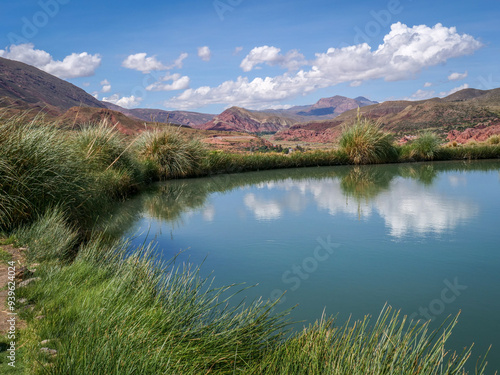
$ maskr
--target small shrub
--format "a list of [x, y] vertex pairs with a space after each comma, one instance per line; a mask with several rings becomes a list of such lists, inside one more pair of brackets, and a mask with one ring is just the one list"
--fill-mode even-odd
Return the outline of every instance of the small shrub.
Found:
[[352, 163], [357, 164], [365, 164], [378, 163], [395, 159], [398, 155], [397, 150], [393, 144], [393, 138], [390, 134], [383, 132], [379, 126], [371, 121], [358, 115], [356, 122], [349, 127], [345, 127], [341, 135], [339, 143], [340, 149], [347, 154]]

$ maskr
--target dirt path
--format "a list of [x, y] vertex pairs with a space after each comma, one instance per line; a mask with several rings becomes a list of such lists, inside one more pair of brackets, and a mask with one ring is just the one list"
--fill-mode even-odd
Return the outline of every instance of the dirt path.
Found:
[[[7, 288], [9, 280], [9, 276], [8, 272], [9, 270], [9, 266], [6, 262], [2, 261], [0, 264], [0, 335], [6, 334], [10, 326], [6, 319], [9, 319], [8, 312], [7, 300], [8, 292]], [[16, 272], [22, 268], [25, 264], [21, 251], [11, 245], [1, 245], [0, 249], [12, 255], [12, 260], [15, 261], [15, 266]], [[17, 320], [16, 325], [16, 330], [25, 326], [25, 322]], [[16, 280], [16, 284], [20, 281]]]

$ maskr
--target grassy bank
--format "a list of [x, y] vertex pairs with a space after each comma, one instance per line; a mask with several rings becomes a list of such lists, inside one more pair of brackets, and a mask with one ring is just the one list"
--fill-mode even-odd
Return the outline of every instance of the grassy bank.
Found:
[[[153, 244], [132, 250], [126, 243], [110, 241], [98, 220], [111, 205], [157, 180], [280, 168], [421, 160], [469, 159], [499, 157], [500, 151], [498, 144], [443, 148], [428, 141], [402, 148], [392, 144], [386, 135], [373, 148], [355, 134], [338, 149], [327, 151], [294, 152], [288, 155], [275, 153], [233, 154], [207, 150], [199, 140], [186, 138], [176, 130], [143, 134], [136, 138], [125, 138], [105, 124], [91, 125], [79, 131], [62, 131], [38, 118], [29, 122], [22, 117], [0, 119], [0, 231], [27, 248], [25, 255], [33, 270], [24, 272], [29, 285], [16, 289], [17, 311], [28, 321], [28, 328], [19, 335], [17, 346], [23, 348], [20, 358], [27, 372], [34, 374], [206, 374], [287, 374], [378, 374], [401, 373], [450, 374], [462, 373], [464, 365], [470, 355], [470, 349], [458, 355], [447, 353], [444, 347], [457, 319], [452, 320], [438, 332], [430, 333], [426, 323], [410, 323], [389, 308], [384, 309], [379, 317], [337, 327], [332, 319], [325, 318], [300, 332], [286, 335], [286, 314], [276, 315], [270, 302], [258, 301], [245, 304], [229, 304], [220, 296], [229, 289], [237, 293], [239, 287], [212, 289], [209, 280], [200, 278], [198, 269], [158, 263]], [[364, 133], [376, 138], [379, 129], [373, 128]], [[379, 152], [379, 145], [387, 150]]]

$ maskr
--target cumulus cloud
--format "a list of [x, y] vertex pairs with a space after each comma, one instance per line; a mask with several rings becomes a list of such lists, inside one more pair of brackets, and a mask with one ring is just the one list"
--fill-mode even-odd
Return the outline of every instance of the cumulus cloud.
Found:
[[86, 52], [78, 53], [73, 53], [65, 57], [62, 61], [56, 60], [46, 51], [35, 49], [33, 43], [25, 43], [27, 44], [12, 45], [4, 50], [0, 50], [0, 57], [18, 61], [34, 66], [48, 73], [63, 79], [92, 76], [101, 63], [101, 58], [99, 54], [91, 55]]
[[104, 93], [107, 93], [111, 91], [111, 86], [110, 82], [106, 79], [105, 79], [99, 83], [102, 85], [102, 89], [100, 90]]
[[142, 98], [136, 97], [133, 95], [129, 97], [121, 97], [117, 94], [115, 94], [110, 97], [105, 97], [101, 100], [104, 101], [109, 102], [128, 109], [136, 107], [142, 102]]
[[[384, 38], [383, 43], [374, 51], [367, 43], [339, 48], [329, 48], [325, 53], [317, 53], [314, 60], [308, 62], [310, 69], [302, 69], [295, 73], [287, 72], [280, 76], [250, 79], [241, 76], [234, 80], [226, 81], [215, 87], [206, 86], [188, 90], [164, 103], [168, 107], [188, 109], [211, 104], [227, 104], [243, 106], [250, 108], [259, 108], [301, 95], [305, 95], [318, 89], [329, 87], [345, 82], [359, 82], [378, 79], [393, 81], [415, 78], [423, 69], [444, 63], [450, 59], [470, 54], [482, 47], [481, 43], [469, 35], [458, 33], [455, 27], [445, 27], [439, 23], [432, 27], [424, 25], [409, 27], [401, 23], [396, 23], [391, 26], [391, 30]], [[271, 47], [267, 47], [250, 54], [242, 62], [242, 69], [251, 69], [261, 63], [276, 63], [284, 57]]]
[[243, 71], [247, 72], [250, 71], [260, 64], [265, 63], [271, 66], [277, 65], [292, 70], [297, 70], [306, 63], [305, 57], [296, 50], [291, 50], [284, 55], [280, 54], [281, 49], [273, 46], [269, 46], [264, 46], [253, 48], [247, 56], [243, 60], [240, 65]]
[[[190, 83], [190, 78], [187, 76], [182, 76], [179, 74], [171, 74], [167, 73], [164, 77], [162, 77], [160, 81], [154, 83], [146, 87], [146, 90], [151, 91], [167, 91], [180, 90], [184, 90], [188, 88]], [[173, 83], [165, 83], [171, 81]]]
[[243, 49], [243, 47], [241, 46], [239, 46], [235, 48], [233, 52], [233, 55], [238, 55]]
[[147, 57], [147, 53], [138, 53], [136, 54], [130, 55], [122, 62], [122, 66], [129, 69], [137, 70], [143, 73], [149, 73], [152, 71], [161, 70], [165, 70], [168, 68], [163, 64], [157, 60], [155, 56]]
[[198, 57], [199, 57], [204, 61], [210, 61], [211, 57], [211, 52], [209, 47], [208, 46], [204, 46], [202, 47], [198, 47]]
[[425, 88], [430, 87], [433, 85], [431, 82], [425, 82], [424, 86]]
[[464, 79], [468, 76], [468, 72], [466, 71], [463, 73], [459, 73], [455, 72], [449, 75], [448, 78], [449, 81], [455, 81]]
[[174, 68], [182, 68], [183, 64], [183, 60], [188, 57], [188, 53], [183, 53], [170, 65], [166, 65], [159, 61], [156, 56], [152, 56], [148, 57], [146, 53], [138, 53], [136, 54], [130, 55], [122, 62], [122, 66], [126, 68], [136, 70], [146, 74], [150, 73], [152, 71], [157, 71], [168, 70]]
[[444, 97], [450, 95], [464, 89], [470, 88], [468, 84], [464, 84], [462, 85], [454, 88], [448, 91], [444, 91], [440, 92], [439, 96]]

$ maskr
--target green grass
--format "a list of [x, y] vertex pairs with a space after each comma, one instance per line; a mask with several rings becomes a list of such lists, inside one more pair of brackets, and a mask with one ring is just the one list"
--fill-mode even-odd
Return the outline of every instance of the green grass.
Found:
[[16, 237], [18, 241], [27, 247], [26, 255], [28, 262], [54, 261], [55, 260], [61, 261], [68, 260], [77, 243], [78, 237], [77, 231], [70, 226], [66, 221], [65, 213], [59, 208], [47, 210], [45, 214], [41, 216], [32, 224], [23, 226], [15, 231]]
[[101, 200], [95, 185], [95, 180], [87, 173], [84, 161], [78, 157], [71, 146], [71, 142], [56, 129], [46, 125], [42, 118], [35, 118], [32, 122], [26, 123], [20, 116], [0, 121], [0, 173], [3, 177], [0, 181], [0, 229], [8, 230], [29, 222], [45, 212], [48, 207], [57, 205], [67, 208], [71, 208], [71, 219], [77, 222], [98, 206]]
[[[282, 316], [271, 314], [271, 305], [257, 301], [246, 305], [228, 305], [220, 295], [230, 288], [212, 289], [209, 280], [200, 278], [197, 269], [158, 263], [148, 248], [141, 248], [132, 252], [125, 246], [113, 246], [112, 251], [104, 252], [103, 244], [96, 240], [82, 248], [78, 257], [72, 264], [64, 267], [47, 267], [41, 270], [42, 282], [34, 284], [23, 291], [25, 297], [37, 302], [37, 310], [28, 314], [29, 328], [27, 334], [27, 361], [33, 365], [31, 373], [42, 374], [49, 370], [54, 374], [158, 374], [165, 373], [194, 374], [215, 373], [220, 374], [233, 373], [234, 368], [244, 368], [247, 363], [260, 360], [266, 348], [276, 346], [284, 336], [280, 330], [284, 325]], [[50, 339], [49, 347], [58, 351], [57, 358], [48, 358], [39, 351], [39, 342]], [[44, 315], [44, 319], [32, 319], [36, 315]]]
[[[323, 319], [303, 330], [266, 355], [261, 362], [256, 364], [248, 374], [345, 374], [353, 375], [376, 374], [451, 374], [464, 373], [464, 366], [471, 354], [471, 349], [466, 349], [460, 354], [450, 353], [444, 348], [457, 322], [458, 315], [444, 328], [430, 333], [427, 323], [409, 322], [406, 317], [400, 317], [398, 312], [393, 312], [389, 308], [384, 308], [374, 323], [368, 315], [364, 320], [336, 326], [335, 319]], [[484, 364], [476, 369], [478, 374], [484, 373]]]
[[345, 127], [340, 137], [339, 143], [340, 149], [346, 153], [352, 163], [357, 164], [369, 164], [386, 162], [396, 160], [398, 156], [397, 150], [393, 143], [393, 136], [381, 130], [381, 127], [369, 120], [358, 115], [356, 122], [350, 126]]

